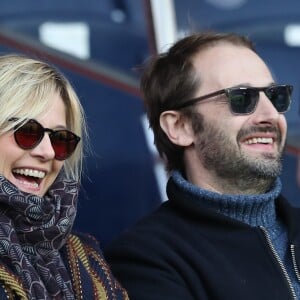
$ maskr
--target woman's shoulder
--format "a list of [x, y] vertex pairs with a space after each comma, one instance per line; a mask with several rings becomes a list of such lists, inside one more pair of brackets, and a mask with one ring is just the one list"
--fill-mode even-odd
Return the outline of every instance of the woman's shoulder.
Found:
[[86, 247], [90, 247], [96, 250], [97, 251], [99, 251], [99, 254], [102, 255], [102, 252], [100, 248], [100, 245], [97, 239], [92, 235], [88, 233], [76, 232], [73, 231], [71, 235], [69, 237], [67, 241], [67, 243], [70, 242], [72, 242], [71, 243], [76, 241], [79, 242], [79, 240], [81, 244]]
[[103, 255], [98, 242], [92, 235], [75, 232], [70, 235], [62, 252], [62, 256], [64, 257], [65, 263], [70, 272], [72, 279], [75, 294], [82, 295], [84, 299], [128, 299], [127, 293], [125, 291], [114, 277]]

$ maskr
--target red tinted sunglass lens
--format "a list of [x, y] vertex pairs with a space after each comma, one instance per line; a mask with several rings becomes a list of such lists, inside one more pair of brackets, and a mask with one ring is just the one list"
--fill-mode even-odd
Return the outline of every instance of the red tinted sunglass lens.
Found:
[[71, 132], [66, 130], [60, 130], [52, 133], [50, 137], [52, 146], [55, 152], [55, 158], [59, 160], [64, 160], [70, 156], [74, 151], [79, 141], [78, 137]]
[[25, 149], [29, 149], [33, 148], [38, 144], [41, 139], [43, 135], [43, 129], [40, 124], [32, 120], [31, 120], [26, 123], [20, 127], [16, 129], [14, 133], [15, 139], [17, 143], [21, 148]]

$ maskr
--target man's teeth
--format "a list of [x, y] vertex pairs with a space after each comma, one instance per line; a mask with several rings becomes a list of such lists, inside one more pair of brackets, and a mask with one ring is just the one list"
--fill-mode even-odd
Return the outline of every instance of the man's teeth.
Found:
[[45, 172], [31, 169], [17, 169], [13, 170], [13, 172], [21, 175], [34, 177], [41, 178], [41, 179], [45, 177]]
[[272, 144], [273, 142], [273, 138], [251, 138], [253, 139], [249, 139], [244, 142], [247, 144], [255, 144], [259, 143], [268, 144]]

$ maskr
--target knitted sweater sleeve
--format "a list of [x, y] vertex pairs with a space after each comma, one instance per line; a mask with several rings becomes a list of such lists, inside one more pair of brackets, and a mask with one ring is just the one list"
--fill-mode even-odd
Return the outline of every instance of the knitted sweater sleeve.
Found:
[[89, 235], [76, 233], [76, 235], [72, 234], [67, 241], [64, 251], [65, 263], [69, 270], [69, 274], [71, 275], [73, 287], [76, 299], [95, 299], [118, 300], [128, 299], [127, 293], [114, 277], [110, 269], [103, 256], [98, 243], [95, 238]]

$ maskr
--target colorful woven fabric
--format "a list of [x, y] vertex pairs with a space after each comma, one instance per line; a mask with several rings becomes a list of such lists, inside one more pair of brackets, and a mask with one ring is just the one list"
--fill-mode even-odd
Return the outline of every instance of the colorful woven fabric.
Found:
[[[78, 191], [78, 186], [77, 182], [65, 179], [61, 173], [47, 194], [43, 197], [21, 192], [12, 184], [0, 175], [0, 299], [28, 299], [32, 300], [45, 299], [126, 299], [126, 293], [122, 291], [119, 285], [113, 278], [104, 260], [96, 241], [89, 237], [83, 235], [83, 240], [76, 236], [70, 234], [76, 214]], [[5, 295], [1, 297], [1, 293]]]

